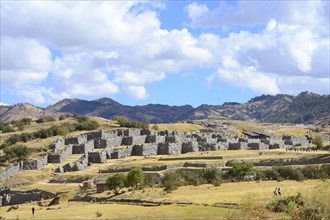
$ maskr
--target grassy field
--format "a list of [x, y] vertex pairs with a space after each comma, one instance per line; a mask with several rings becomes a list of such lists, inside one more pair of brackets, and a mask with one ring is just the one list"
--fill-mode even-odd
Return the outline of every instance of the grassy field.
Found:
[[[231, 203], [240, 204], [245, 196], [253, 197], [260, 204], [265, 204], [273, 198], [273, 192], [276, 187], [280, 187], [284, 196], [294, 195], [298, 192], [307, 193], [319, 185], [326, 185], [330, 195], [330, 181], [308, 180], [302, 182], [292, 181], [256, 181], [233, 183], [224, 183], [217, 187], [212, 185], [188, 186], [180, 187], [171, 193], [165, 193], [162, 188], [147, 188], [143, 190], [131, 191], [126, 190], [122, 196], [133, 199], [139, 199], [157, 202], [169, 202], [174, 204], [155, 207], [147, 207], [123, 204], [108, 204], [77, 202], [66, 201], [76, 195], [81, 180], [88, 178], [102, 179], [113, 175], [108, 173], [100, 174], [99, 170], [122, 167], [128, 167], [182, 164], [186, 162], [216, 164], [224, 165], [229, 160], [243, 160], [254, 161], [272, 159], [296, 158], [329, 153], [325, 151], [311, 152], [287, 152], [283, 149], [261, 151], [247, 150], [197, 152], [178, 155], [159, 155], [146, 158], [137, 156], [119, 159], [108, 160], [102, 164], [92, 164], [83, 171], [55, 174], [54, 169], [71, 161], [78, 159], [81, 155], [74, 155], [61, 164], [49, 164], [40, 170], [34, 171], [21, 171], [15, 176], [4, 182], [0, 183], [0, 186], [11, 187], [18, 190], [39, 189], [55, 192], [68, 192], [62, 195], [66, 197], [59, 205], [52, 207], [42, 207], [34, 203], [19, 205], [18, 209], [7, 212], [8, 207], [1, 207], [0, 215], [8, 219], [65, 219], [185, 219], [230, 219], [231, 213], [237, 213], [237, 210], [211, 207], [216, 204]], [[241, 130], [263, 130], [275, 134], [302, 135], [310, 132], [307, 128], [289, 126], [275, 128], [270, 125], [260, 125], [255, 122], [248, 122], [230, 121]], [[184, 132], [197, 132], [204, 127], [199, 125], [187, 123], [173, 123], [171, 124], [158, 124], [158, 130], [176, 130]], [[28, 147], [48, 150], [48, 146], [61, 137], [57, 136], [46, 139], [38, 139], [25, 143]], [[74, 123], [75, 119], [64, 119], [66, 120], [40, 124], [33, 124], [26, 127], [24, 132], [31, 132], [65, 122]], [[118, 128], [114, 121], [93, 117], [100, 125], [100, 129], [108, 131]], [[66, 186], [59, 183], [49, 183], [48, 180], [69, 181]], [[113, 194], [109, 192], [92, 195], [99, 197], [107, 197]], [[67, 137], [76, 136], [87, 131], [71, 132]], [[32, 205], [36, 207], [36, 215], [32, 217], [31, 212]], [[0, 134], [1, 142], [11, 134]], [[207, 159], [212, 156], [223, 156], [225, 159]], [[160, 158], [167, 159], [180, 158], [180, 160], [159, 160]], [[194, 205], [180, 205], [176, 203], [191, 203]], [[96, 212], [100, 212], [103, 216], [97, 217]], [[206, 159], [194, 159], [206, 156]], [[77, 181], [70, 184], [70, 180]]]
[[[231, 214], [239, 211], [231, 209], [211, 207], [216, 203], [240, 203], [244, 197], [248, 196], [252, 197], [261, 204], [265, 204], [273, 198], [273, 190], [277, 187], [281, 187], [282, 192], [282, 196], [286, 196], [293, 195], [298, 192], [308, 193], [311, 190], [320, 185], [327, 185], [329, 193], [330, 187], [330, 181], [324, 182], [320, 180], [309, 180], [304, 182], [290, 181], [284, 181], [280, 182], [274, 181], [257, 182], [253, 181], [249, 182], [229, 183], [225, 183], [217, 187], [211, 185], [189, 186], [181, 187], [171, 193], [164, 194], [161, 188], [149, 188], [132, 192], [128, 192], [123, 195], [131, 195], [132, 197], [146, 200], [174, 202], [191, 202], [196, 205], [165, 205], [154, 207], [146, 207], [133, 205], [115, 204], [107, 204], [83, 202], [72, 202], [68, 203], [67, 200], [55, 206], [51, 207], [54, 210], [47, 210], [48, 207], [41, 207], [34, 203], [19, 205], [19, 209], [7, 212], [8, 207], [2, 207], [1, 215], [7, 219], [16, 219], [17, 215], [21, 219], [121, 219], [227, 219]], [[36, 215], [32, 218], [31, 210], [32, 206], [36, 207]], [[102, 213], [101, 217], [96, 217], [96, 212]]]
[[[146, 207], [130, 205], [108, 204], [82, 203], [68, 203], [64, 205], [59, 209], [49, 210], [45, 207], [39, 207], [34, 203], [28, 204], [21, 205], [19, 209], [9, 212], [2, 211], [2, 215], [7, 219], [17, 219], [17, 215], [19, 219], [48, 219], [46, 220], [55, 219], [53, 220], [66, 219], [135, 219], [139, 220], [150, 219], [197, 219], [202, 220], [211, 219], [209, 220], [224, 219], [225, 215], [230, 215], [230, 213], [235, 211], [222, 208], [199, 206], [184, 206], [172, 205], [153, 207]], [[35, 216], [32, 216], [31, 209], [34, 205], [36, 209]], [[98, 212], [102, 214], [99, 218], [95, 213]]]
[[[190, 132], [195, 132], [200, 130], [204, 128], [203, 126], [195, 124], [187, 123], [171, 123], [167, 124], [156, 124], [158, 126], [158, 130], [164, 131], [163, 130], [173, 131]], [[150, 126], [151, 128], [154, 124], [151, 124]]]
[[[186, 162], [195, 163], [212, 164], [223, 167], [228, 160], [241, 160], [254, 162], [259, 160], [274, 159], [297, 158], [301, 157], [318, 155], [327, 153], [326, 151], [310, 152], [287, 152], [283, 150], [254, 151], [250, 150], [233, 150], [231, 151], [222, 151], [200, 152], [189, 153], [181, 155], [159, 155], [148, 158], [137, 156], [119, 159], [111, 159], [106, 161], [106, 163], [98, 164], [93, 164], [87, 167], [84, 171], [68, 172], [61, 174], [52, 174], [59, 165], [63, 165], [70, 161], [67, 160], [61, 164], [49, 164], [40, 170], [36, 171], [31, 170], [21, 171], [16, 175], [7, 181], [1, 183], [0, 186], [19, 187], [30, 188], [28, 189], [38, 188], [37, 182], [44, 180], [56, 179], [60, 181], [93, 178], [102, 179], [112, 175], [108, 173], [99, 174], [99, 170], [106, 170], [112, 168], [117, 168], [126, 167], [130, 168], [135, 167], [147, 167], [165, 165], [171, 165], [169, 166], [178, 165], [180, 167]], [[202, 156], [204, 157], [215, 156], [224, 156], [224, 159], [204, 159], [192, 160], [187, 157], [197, 158]], [[180, 158], [180, 160], [158, 160], [161, 158], [171, 159], [174, 158]], [[70, 157], [77, 159], [80, 155], [75, 155]], [[260, 169], [270, 168], [268, 167], [256, 167]], [[234, 158], [225, 158], [227, 157], [236, 157]], [[43, 189], [46, 186], [42, 185]], [[161, 170], [159, 174], [163, 173]]]

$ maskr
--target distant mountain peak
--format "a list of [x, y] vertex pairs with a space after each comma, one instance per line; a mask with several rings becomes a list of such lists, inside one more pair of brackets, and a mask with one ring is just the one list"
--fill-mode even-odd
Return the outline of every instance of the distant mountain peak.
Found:
[[243, 120], [257, 120], [278, 123], [306, 123], [315, 121], [325, 115], [329, 115], [330, 95], [320, 95], [308, 92], [303, 92], [296, 96], [280, 94], [274, 96], [270, 95], [263, 95], [256, 97], [245, 103], [227, 102], [221, 105], [214, 105], [204, 104], [194, 108], [190, 105], [176, 106], [172, 106], [164, 104], [154, 104], [130, 106], [119, 103], [110, 98], [105, 97], [91, 101], [76, 99], [64, 99], [45, 109], [39, 108], [27, 103], [6, 107], [0, 105], [0, 121], [6, 121], [20, 117], [38, 117], [49, 114], [53, 115], [57, 115], [65, 113], [75, 113], [83, 115], [94, 116], [109, 118], [119, 115], [125, 116], [132, 120], [144, 121], [148, 121], [152, 123], [164, 123], [191, 120], [200, 119], [220, 119]]
[[263, 95], [255, 97], [249, 100], [248, 103], [250, 103], [260, 101], [266, 100], [270, 98], [273, 98], [274, 96], [267, 94], [263, 94]]
[[226, 102], [222, 104], [224, 105], [222, 106], [228, 106], [239, 105], [242, 103], [234, 102]]
[[119, 104], [119, 103], [112, 99], [107, 97], [102, 97], [104, 98], [100, 98], [93, 101], [98, 102], [104, 104]]

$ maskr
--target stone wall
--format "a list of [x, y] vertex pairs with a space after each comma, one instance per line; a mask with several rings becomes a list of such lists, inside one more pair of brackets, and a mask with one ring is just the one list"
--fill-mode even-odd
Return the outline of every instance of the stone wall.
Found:
[[330, 163], [330, 156], [325, 154], [326, 155], [320, 155], [316, 156], [313, 158], [290, 158], [286, 159], [268, 160], [261, 160], [253, 163], [253, 165], [258, 166], [276, 166], [295, 165], [300, 165], [317, 164], [321, 164]]
[[181, 145], [177, 143], [170, 143], [167, 142], [163, 143], [159, 143], [158, 146], [157, 151], [157, 155], [174, 155], [181, 154], [181, 151], [182, 145]]
[[182, 143], [181, 153], [184, 154], [190, 152], [198, 152], [199, 150], [198, 146], [198, 142], [196, 141], [188, 141], [190, 142]]
[[77, 145], [82, 144], [86, 142], [87, 142], [87, 135], [78, 135], [80, 136], [65, 139], [65, 145]]
[[88, 153], [88, 157], [89, 163], [103, 163], [105, 162], [107, 158], [107, 154], [105, 150], [96, 150], [98, 151], [93, 151]]
[[128, 146], [133, 144], [133, 137], [131, 136], [125, 136], [122, 138], [121, 145], [124, 146]]
[[20, 204], [33, 201], [39, 201], [42, 199], [50, 199], [55, 197], [55, 194], [46, 191], [38, 190], [18, 191], [13, 191], [7, 188], [8, 189], [4, 189], [0, 190], [0, 204], [1, 206], [12, 205]]
[[49, 154], [48, 157], [48, 163], [60, 163], [64, 161], [65, 161], [65, 159], [71, 155], [72, 155], [72, 145], [68, 145], [64, 147], [61, 152], [53, 154]]
[[53, 152], [55, 152], [60, 149], [63, 148], [65, 144], [65, 140], [62, 138], [59, 139], [50, 147]]
[[48, 160], [48, 155], [44, 155], [46, 156], [41, 157], [38, 159], [30, 161], [24, 161], [20, 162], [21, 164], [21, 169], [26, 170], [36, 170], [40, 169], [47, 164]]
[[240, 150], [241, 148], [241, 144], [239, 143], [230, 143], [232, 142], [228, 143], [228, 150]]
[[149, 143], [140, 145], [135, 145], [132, 147], [132, 151], [131, 155], [134, 156], [148, 156], [157, 155], [157, 151], [158, 145], [154, 143]]
[[20, 164], [18, 163], [14, 163], [16, 164], [13, 164], [8, 167], [2, 171], [0, 173], [0, 181], [3, 181], [18, 173], [20, 169]]
[[94, 148], [94, 140], [91, 140], [83, 144], [77, 145], [73, 145], [72, 148], [72, 154], [86, 154], [88, 152], [93, 150]]

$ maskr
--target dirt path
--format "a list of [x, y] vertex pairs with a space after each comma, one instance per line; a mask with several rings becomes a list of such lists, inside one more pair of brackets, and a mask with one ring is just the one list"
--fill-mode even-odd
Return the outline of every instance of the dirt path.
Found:
[[59, 183], [49, 183], [49, 180], [44, 180], [37, 182], [37, 184], [44, 185], [48, 185], [61, 186], [59, 185], [68, 186], [79, 186], [79, 183], [68, 183], [64, 185], [65, 184]]

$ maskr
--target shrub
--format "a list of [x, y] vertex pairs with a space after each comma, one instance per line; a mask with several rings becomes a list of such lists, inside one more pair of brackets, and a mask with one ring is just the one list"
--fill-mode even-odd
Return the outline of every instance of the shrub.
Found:
[[19, 160], [23, 160], [27, 158], [30, 154], [31, 153], [31, 149], [25, 146], [21, 145], [15, 145], [17, 146], [7, 147], [4, 149], [5, 159], [5, 160], [9, 161], [10, 160], [16, 158]]
[[152, 129], [157, 130], [155, 131], [159, 130], [159, 126], [156, 124], [155, 123], [152, 127]]
[[145, 177], [143, 172], [141, 168], [137, 167], [130, 170], [127, 176], [127, 182], [129, 186], [135, 186], [135, 188], [138, 188], [138, 186], [142, 186], [144, 185], [144, 181]]
[[253, 164], [249, 162], [244, 162], [242, 163], [236, 162], [232, 165], [234, 166], [228, 171], [227, 176], [232, 178], [233, 179], [238, 181], [243, 180], [246, 176], [255, 174], [255, 170]]
[[59, 118], [60, 121], [70, 117], [72, 116], [69, 114], [62, 114], [64, 115], [60, 115]]
[[87, 120], [83, 119], [84, 120], [79, 120], [79, 122], [80, 123], [76, 124], [76, 128], [75, 129], [80, 131], [85, 130], [94, 130], [98, 128], [99, 126], [98, 122], [97, 122], [93, 120], [89, 120], [86, 116]]
[[214, 186], [218, 186], [220, 185], [222, 181], [221, 176], [218, 170], [214, 167], [210, 168], [208, 168], [204, 169], [201, 175], [205, 180], [208, 183], [216, 185]]
[[280, 177], [282, 177], [284, 179], [290, 179], [294, 180], [301, 181], [304, 179], [304, 175], [303, 174], [299, 169], [295, 169], [291, 167], [274, 167], [272, 168], [278, 172]]
[[2, 131], [4, 133], [14, 132], [15, 131], [11, 126], [9, 123], [0, 123], [0, 131]]
[[313, 144], [315, 144], [318, 149], [320, 149], [324, 147], [323, 140], [321, 136], [317, 136], [313, 138]]
[[268, 209], [274, 212], [290, 212], [290, 210], [299, 206], [301, 206], [304, 204], [301, 195], [301, 193], [297, 193], [297, 194], [292, 196], [281, 198], [276, 198], [270, 202], [267, 206]]
[[52, 116], [47, 116], [40, 118], [35, 121], [35, 122], [40, 123], [51, 122], [57, 120]]
[[205, 184], [206, 182], [200, 174], [184, 170], [177, 170], [175, 171], [177, 175], [180, 179], [182, 185], [192, 185], [196, 186], [198, 185]]
[[176, 189], [183, 184], [181, 183], [180, 179], [181, 179], [177, 172], [169, 172], [165, 174], [162, 179], [162, 186], [163, 186], [165, 191], [167, 192], [171, 192]]
[[98, 211], [96, 211], [96, 217], [101, 217], [102, 215], [102, 213]]
[[290, 213], [292, 219], [295, 220], [321, 220], [330, 219], [330, 200], [328, 199], [327, 198], [329, 194], [329, 183], [325, 183], [323, 184], [318, 186], [315, 190], [311, 191], [310, 190], [307, 194], [302, 197], [303, 203], [304, 204], [300, 206], [294, 210]]
[[148, 129], [149, 127], [149, 122], [143, 121], [130, 121], [127, 117], [123, 116], [114, 116], [113, 119], [117, 121], [117, 122], [120, 126], [121, 127], [137, 128]]
[[251, 193], [247, 193], [249, 194], [244, 195], [241, 202], [240, 206], [241, 210], [241, 213], [238, 214], [238, 216], [233, 215], [234, 219], [273, 219], [271, 213], [263, 206], [259, 205], [257, 201], [255, 196]]
[[158, 183], [158, 179], [159, 179], [155, 174], [149, 173], [145, 173], [144, 184], [146, 186], [152, 187], [153, 186], [157, 184]]
[[30, 125], [32, 121], [32, 119], [30, 118], [24, 118], [19, 121], [24, 125]]
[[122, 174], [116, 174], [108, 178], [106, 182], [110, 190], [113, 190], [116, 195], [118, 195], [119, 194], [121, 189], [125, 186], [127, 182], [127, 177]]

